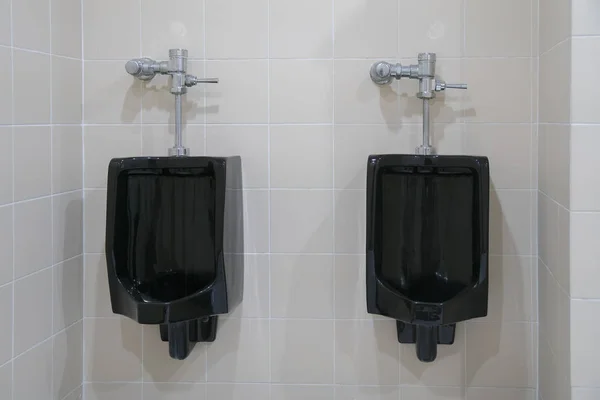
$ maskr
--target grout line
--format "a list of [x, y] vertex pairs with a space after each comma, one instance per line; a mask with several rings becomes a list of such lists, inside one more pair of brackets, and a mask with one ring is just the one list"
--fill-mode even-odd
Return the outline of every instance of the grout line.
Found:
[[85, 127], [84, 123], [85, 119], [85, 63], [84, 28], [83, 30], [84, 16], [84, 9], [85, 5], [84, 0], [80, 0], [80, 24], [81, 50], [81, 125], [80, 133], [81, 137], [81, 188], [82, 210], [82, 253], [83, 258], [82, 262], [83, 268], [82, 291], [82, 359], [81, 374], [82, 400], [85, 400], [85, 389], [84, 385], [86, 378], [86, 373], [85, 369], [86, 361], [86, 348], [85, 344], [86, 338], [86, 326], [85, 322], [86, 308], [86, 273], [87, 269], [86, 254], [86, 228], [85, 179]]
[[[54, 302], [56, 286], [54, 269], [58, 268], [54, 265], [55, 259], [55, 249], [56, 241], [54, 236], [55, 232], [55, 198], [52, 194], [50, 197], [50, 216], [51, 236], [50, 240], [51, 246], [51, 264], [53, 264], [50, 271], [51, 291], [51, 336], [52, 340], [50, 344], [51, 350], [51, 356], [52, 364], [50, 368], [50, 374], [52, 378], [50, 384], [52, 396], [54, 396], [56, 388], [54, 383], [56, 374], [54, 366], [55, 364], [55, 356], [53, 335], [56, 329], [55, 322], [55, 302]], [[50, 56], [49, 81], [50, 95], [49, 99], [50, 117], [50, 139], [48, 152], [50, 156], [50, 194], [54, 193], [53, 144], [54, 129], [53, 124], [55, 120], [53, 98], [54, 94], [53, 75], [55, 59], [53, 55], [52, 36], [53, 31], [52, 24], [52, 12], [53, 0], [48, 0], [49, 13], [48, 17], [50, 30], [49, 47]]]
[[[15, 374], [14, 361], [16, 353], [15, 350], [15, 287], [14, 282], [16, 274], [15, 261], [14, 257], [15, 251], [15, 209], [14, 205], [15, 197], [15, 140], [14, 125], [11, 128], [11, 148], [12, 162], [12, 204], [12, 251], [13, 255], [12, 266], [12, 305], [11, 328], [11, 384], [15, 383]], [[15, 108], [14, 104], [15, 94], [15, 87], [14, 83], [15, 73], [15, 65], [14, 58], [15, 54], [14, 47], [14, 0], [10, 0], [10, 43], [11, 65], [11, 123], [14, 124], [15, 120]], [[11, 399], [15, 400], [15, 390], [11, 390]]]
[[[335, 187], [336, 178], [335, 173], [335, 100], [335, 73], [336, 69], [335, 50], [335, 0], [331, 0], [332, 22], [332, 30], [331, 34], [332, 46], [332, 105], [332, 126], [330, 130], [332, 150], [332, 182], [331, 187]], [[334, 399], [337, 395], [336, 374], [337, 367], [336, 362], [336, 319], [335, 300], [336, 292], [335, 257], [331, 259], [332, 265], [332, 283], [333, 327], [332, 333], [333, 333], [333, 363], [332, 378]], [[334, 253], [335, 253], [335, 246], [336, 232], [335, 228], [336, 202], [336, 194], [334, 190], [332, 193], [332, 241]]]
[[273, 372], [272, 361], [272, 308], [272, 265], [271, 261], [272, 241], [272, 223], [271, 200], [272, 189], [271, 178], [271, 78], [271, 14], [272, 0], [267, 0], [267, 55], [268, 59], [267, 64], [267, 120], [268, 125], [267, 130], [267, 185], [269, 190], [267, 199], [268, 215], [268, 230], [269, 240], [268, 245], [269, 257], [268, 262], [269, 284], [269, 292], [268, 296], [269, 306], [268, 335], [268, 339], [269, 343], [268, 347], [269, 383], [269, 398], [272, 399], [272, 384], [271, 386]]

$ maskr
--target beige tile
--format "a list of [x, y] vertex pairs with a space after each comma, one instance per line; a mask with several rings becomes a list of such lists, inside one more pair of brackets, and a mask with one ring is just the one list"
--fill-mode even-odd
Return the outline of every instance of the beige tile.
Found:
[[438, 353], [435, 362], [429, 363], [424, 363], [419, 360], [416, 355], [416, 348], [414, 344], [400, 344], [400, 384], [405, 385], [436, 386], [462, 386], [465, 379], [465, 375], [464, 367], [466, 358], [464, 324], [458, 324], [457, 327], [455, 341], [453, 345], [438, 345], [437, 350]]
[[168, 49], [177, 48], [187, 49], [191, 58], [202, 58], [204, 54], [204, 26], [200, 21], [204, 21], [204, 1], [180, 0], [166, 2], [157, 0], [144, 1], [141, 9], [142, 39], [142, 54], [162, 60], [168, 58]]
[[[531, 82], [532, 78], [530, 58], [495, 58], [493, 59], [463, 59], [463, 70], [462, 75], [468, 79], [469, 90], [464, 92], [464, 111], [467, 122], [505, 123], [531, 122], [532, 118]], [[515, 96], [515, 88], [519, 88], [519, 95]], [[490, 81], [490, 76], [496, 77]], [[504, 107], [497, 107], [501, 103]]]
[[399, 108], [399, 91], [397, 82], [384, 86], [378, 86], [372, 82], [369, 73], [371, 67], [378, 59], [370, 60], [343, 60], [335, 62], [334, 87], [334, 117], [336, 123], [351, 124], [385, 124], [389, 125], [400, 121], [401, 115]]
[[0, 205], [11, 203], [13, 200], [13, 134], [12, 136], [13, 128], [9, 126], [5, 127], [0, 127], [0, 185], [3, 189], [0, 193]]
[[599, 262], [597, 257], [600, 253], [600, 249], [596, 247], [595, 238], [600, 227], [600, 213], [584, 213], [572, 212], [570, 218], [570, 261], [565, 267], [570, 266], [571, 291], [570, 292], [571, 296], [575, 298], [600, 299], [600, 289], [597, 284], [600, 271], [598, 271]]
[[335, 192], [335, 253], [340, 253], [361, 254], [365, 253], [366, 223], [366, 192], [361, 190], [353, 190], [351, 191], [345, 190]]
[[395, 127], [377, 126], [335, 126], [334, 138], [335, 160], [334, 158], [335, 181], [334, 188], [339, 189], [366, 189], [368, 156], [372, 154], [389, 154], [392, 148], [394, 153], [402, 154], [406, 152], [410, 153], [415, 150], [410, 145], [410, 136], [418, 136], [418, 127], [409, 125], [399, 129]]
[[417, 2], [402, 2], [399, 17], [399, 58], [416, 58], [418, 53], [427, 52], [434, 52], [439, 57], [460, 57], [462, 53], [464, 32], [463, 11], [463, 4], [465, 0], [428, 0]]
[[57, 265], [53, 269], [54, 277], [53, 283], [54, 287], [53, 294], [53, 304], [54, 310], [53, 315], [54, 325], [54, 332], [58, 332], [79, 320], [83, 317], [83, 255]]
[[532, 359], [533, 349], [537, 344], [532, 342], [531, 325], [527, 323], [505, 323], [501, 325], [494, 322], [477, 322], [467, 324], [467, 343], [466, 364], [467, 382], [468, 386], [485, 387], [534, 387], [535, 381], [535, 370]]
[[83, 171], [82, 148], [82, 128], [79, 126], [54, 126], [52, 132], [52, 187], [54, 193], [59, 193], [83, 188], [82, 187]]
[[597, 386], [600, 378], [600, 373], [594, 366], [599, 355], [600, 349], [595, 345], [596, 339], [600, 333], [600, 325], [595, 317], [600, 310], [600, 303], [595, 301], [577, 300], [571, 300], [570, 315], [571, 319], [570, 324], [571, 370], [571, 383], [573, 387], [593, 387]]
[[[52, 269], [45, 269], [47, 270], [32, 275], [15, 282], [14, 287], [14, 349], [15, 355], [21, 354], [35, 345], [51, 336], [52, 332]], [[48, 299], [40, 303], [39, 299]], [[35, 292], [35, 296], [31, 295]]]
[[224, 125], [220, 126], [212, 125], [206, 127], [206, 154], [213, 156], [241, 156], [242, 162], [243, 184], [245, 188], [268, 188], [268, 126], [230, 126]]
[[[470, 57], [526, 57], [531, 56], [532, 44], [532, 30], [531, 26], [532, 16], [532, 8], [531, 1], [513, 0], [498, 2], [487, 0], [466, 0], [466, 43], [465, 54]], [[505, 29], [509, 23], [511, 29]]]
[[593, 66], [600, 64], [600, 37], [574, 37], [572, 41], [571, 66], [571, 122], [576, 123], [600, 123], [600, 116], [598, 115], [597, 108], [593, 106], [596, 96], [592, 88], [598, 87], [600, 81]]
[[250, 2], [243, 0], [205, 0], [206, 24], [206, 58], [211, 59], [230, 59], [267, 58], [268, 52], [268, 0], [259, 0]]
[[[142, 156], [164, 156], [168, 155], [168, 149], [174, 146], [174, 126], [170, 125], [142, 125]], [[186, 126], [183, 132], [183, 142], [185, 146], [189, 148], [191, 156], [200, 156], [204, 155], [204, 151], [205, 131], [204, 126], [198, 125]]]
[[205, 400], [206, 388], [204, 384], [185, 384], [177, 383], [179, 384], [167, 383], [145, 383], [143, 386], [143, 400], [185, 400], [189, 399], [200, 400]]
[[572, 0], [572, 6], [571, 10], [572, 14], [572, 35], [600, 35], [600, 21], [598, 17], [600, 14], [600, 5], [596, 2], [588, 0]]
[[158, 326], [147, 325], [143, 327], [143, 350], [144, 358], [143, 362], [144, 376], [143, 374], [144, 381], [155, 382], [205, 382], [206, 378], [206, 345], [202, 343], [196, 344], [190, 355], [183, 361], [173, 359], [169, 357], [169, 345], [161, 340]]
[[265, 399], [269, 399], [270, 388], [270, 384], [266, 383], [261, 384], [211, 384], [207, 385], [207, 398], [210, 399], [246, 400]]
[[12, 398], [12, 373], [13, 367], [12, 363], [7, 363], [0, 368], [0, 390], [6, 398]]
[[[268, 62], [264, 60], [249, 60], [244, 61], [206, 61], [206, 76], [220, 78], [219, 84], [206, 87], [206, 122], [211, 123], [230, 123], [239, 124], [250, 123], [259, 124], [268, 122]], [[229, 1], [218, 0], [219, 3], [225, 3]], [[239, 71], [244, 71], [243, 75]], [[251, 75], [252, 79], [248, 79]], [[215, 0], [208, 0], [214, 2]]]
[[[432, 129], [430, 126], [430, 138], [432, 146], [434, 147], [437, 154], [444, 155], [457, 155], [462, 154], [473, 155], [478, 153], [467, 152], [467, 148], [465, 130], [466, 129], [464, 124], [456, 122], [449, 123], [433, 124]], [[421, 130], [417, 136], [411, 136], [411, 146], [416, 149], [422, 142], [422, 132]], [[419, 131], [421, 128], [419, 125], [418, 127]]]
[[401, 399], [420, 400], [464, 400], [464, 389], [456, 387], [402, 387], [401, 392]]
[[[50, 197], [42, 199], [30, 201], [18, 204], [14, 206], [14, 258], [15, 278], [19, 278], [49, 266], [52, 265], [52, 210]], [[30, 250], [35, 248], [35, 252]]]
[[111, 306], [108, 282], [106, 259], [104, 254], [85, 254], [85, 278], [84, 280], [85, 288], [84, 292], [85, 296], [85, 302], [84, 317], [109, 317], [114, 316]]
[[333, 318], [333, 256], [320, 256], [300, 255], [296, 256], [280, 255], [271, 255], [271, 317], [276, 318]]
[[342, 1], [336, 0], [334, 14], [335, 34], [335, 58], [384, 58], [395, 57], [398, 49], [398, 2], [391, 0], [382, 0], [378, 2], [377, 7], [373, 7], [368, 0], [346, 0]]
[[271, 325], [271, 381], [281, 383], [316, 384], [332, 384], [334, 371], [334, 321], [330, 320], [323, 321], [309, 320], [272, 320]]
[[126, 318], [104, 318], [100, 319], [84, 319], [84, 350], [85, 354], [84, 381], [105, 382], [119, 381], [124, 382], [134, 382], [142, 379], [142, 326], [133, 321]]
[[[170, 92], [171, 85], [169, 76], [160, 75], [155, 77], [151, 82], [142, 82], [142, 118], [144, 123], [163, 124], [169, 123], [172, 127], [174, 133], [175, 117], [175, 98]], [[189, 89], [187, 93], [182, 99], [182, 119], [185, 132], [188, 124], [201, 124], [205, 122], [205, 116], [206, 112], [205, 103], [205, 93], [211, 93], [218, 89], [218, 85], [208, 85], [200, 84], [201, 85]], [[204, 60], [189, 60], [187, 72], [200, 78], [204, 77]], [[168, 56], [164, 54], [156, 57], [162, 59]], [[162, 52], [169, 48], [165, 47]]]
[[334, 386], [319, 386], [297, 385], [271, 385], [271, 398], [281, 400], [303, 400], [307, 399], [316, 400], [329, 400], [333, 399], [334, 393]]
[[270, 123], [331, 123], [333, 118], [333, 60], [271, 60], [270, 65]]
[[570, 183], [570, 209], [574, 211], [600, 211], [600, 190], [597, 185], [600, 185], [600, 179], [593, 171], [592, 164], [596, 154], [593, 151], [600, 136], [600, 125], [572, 125], [570, 128], [571, 132], [570, 139], [570, 175], [569, 179]]
[[83, 320], [79, 322], [53, 337], [54, 354], [53, 352], [54, 388], [55, 399], [64, 399], [68, 394], [81, 385], [82, 381], [83, 336]]
[[335, 321], [335, 384], [370, 385], [397, 385], [399, 381], [399, 350], [395, 323], [391, 321], [353, 320], [355, 321]]
[[[84, 84], [85, 88], [84, 99], [85, 108], [84, 113], [84, 124], [125, 124], [139, 122], [141, 111], [141, 99], [145, 92], [140, 81], [130, 76], [124, 72], [124, 65], [122, 61], [85, 61], [84, 66]], [[101, 0], [93, 0], [97, 2], [101, 4]], [[133, 57], [133, 53], [126, 58]]]
[[[541, 55], [539, 63], [539, 122], [565, 123], [569, 123], [571, 118], [570, 93], [571, 95], [571, 40], [566, 40], [548, 52]], [[564, 77], [557, 80], [557, 76]]]
[[465, 135], [465, 153], [467, 154], [487, 156], [490, 160], [491, 185], [496, 189], [531, 189], [531, 182], [532, 164], [531, 160], [532, 148], [532, 138], [531, 125], [495, 125], [467, 124]]
[[333, 191], [282, 190], [271, 192], [271, 251], [275, 253], [331, 253], [333, 249]]
[[[46, 124], [50, 123], [51, 119], [50, 111], [51, 107], [51, 57], [47, 55], [17, 50], [13, 52], [14, 74], [13, 93], [14, 103], [14, 124]], [[35, 96], [30, 95], [35, 92]]]
[[53, 232], [54, 262], [57, 263], [81, 254], [83, 250], [83, 200], [81, 191], [77, 191], [55, 196], [53, 200]]
[[[12, 323], [13, 309], [13, 285], [6, 285], [1, 287], [0, 288], [0, 314], [4, 316], [5, 320], [9, 323]], [[12, 359], [12, 342], [13, 344], [12, 328], [9, 328], [0, 330], [0, 365], [1, 365]]]
[[501, 256], [491, 256], [489, 260], [489, 296], [488, 315], [485, 321], [528, 321], [533, 320], [534, 312], [532, 305], [532, 279], [535, 259], [531, 257]]
[[269, 192], [265, 190], [256, 191], [244, 191], [244, 248], [246, 253], [265, 253], [269, 252], [269, 239], [270, 235], [269, 218]]
[[[570, 156], [570, 139], [569, 126], [560, 124], [542, 124], [540, 127], [540, 139], [539, 150], [541, 154], [540, 161], [540, 189], [550, 197], [566, 207], [569, 207], [570, 197], [570, 169], [571, 159], [578, 158]], [[573, 160], [574, 165], [578, 162]]]
[[572, 395], [571, 399], [574, 400], [594, 400], [600, 397], [600, 388], [573, 388], [572, 393]]
[[535, 389], [520, 389], [498, 388], [468, 388], [466, 400], [535, 400]]
[[[207, 376], [208, 382], [268, 382], [270, 369], [269, 362], [269, 347], [270, 341], [268, 320], [242, 319], [230, 319], [219, 320], [219, 339], [207, 347], [208, 371]], [[224, 398], [213, 395], [208, 398]]]
[[[5, 72], [0, 75], [0, 124], [11, 124], [13, 121], [13, 107], [14, 107], [12, 95], [12, 87], [13, 83], [12, 76], [12, 72], [13, 68], [12, 61], [11, 49], [6, 47], [0, 47], [0, 69]], [[4, 28], [1, 23], [2, 29]], [[1, 11], [0, 15], [3, 15]]]
[[50, 127], [14, 127], [14, 196], [16, 201], [45, 196], [51, 194], [51, 131]]
[[[333, 54], [333, 17], [333, 1], [311, 0], [301, 2], [290, 0], [278, 0], [270, 3], [270, 57], [275, 58], [331, 58]], [[311, 29], [306, 29], [309, 25]]]
[[13, 379], [13, 395], [15, 399], [45, 399], [52, 390], [52, 382], [53, 352], [52, 340], [48, 340], [24, 354], [14, 360]]
[[7, 206], [0, 208], [0, 285], [3, 285], [13, 280], [13, 206]]
[[52, 122], [55, 124], [81, 124], [82, 120], [82, 61], [69, 59], [54, 56], [52, 59]]
[[7, 46], [11, 44], [11, 0], [2, 0], [0, 3], [0, 44], [7, 45]]
[[50, 52], [50, 2], [43, 0], [20, 0], [12, 2], [13, 40], [13, 45], [16, 47], [34, 50], [44, 52]]
[[[140, 0], [135, 0], [123, 3], [118, 0], [89, 0], [85, 3], [83, 15], [84, 56], [85, 60], [114, 59], [127, 60], [140, 54]], [[119, 9], [119, 13], [114, 13], [115, 9]], [[109, 22], [111, 29], [106, 29]]]
[[84, 152], [85, 166], [85, 174], [84, 176], [86, 188], [106, 188], [109, 162], [112, 158], [131, 157], [139, 156], [141, 152], [141, 130], [140, 126], [85, 126], [84, 137], [85, 148]]
[[142, 384], [134, 383], [84, 383], [84, 398], [87, 400], [142, 400]]
[[336, 255], [334, 262], [335, 300], [334, 298], [335, 316], [336, 319], [356, 319], [379, 318], [385, 318], [375, 315], [367, 314], [366, 303], [365, 260], [365, 255]]
[[82, 33], [81, 14], [82, 2], [78, 0], [52, 0], [51, 5], [52, 54], [66, 56], [82, 59]]
[[531, 213], [532, 195], [530, 191], [494, 191], [490, 193], [490, 254], [497, 255], [532, 255], [531, 240]]
[[396, 400], [400, 398], [400, 393], [401, 389], [399, 387], [389, 386], [336, 386], [335, 400]]
[[540, 52], [545, 52], [568, 37], [571, 32], [571, 2], [566, 2], [562, 0], [547, 0], [539, 2], [540, 42]]
[[84, 251], [87, 253], [104, 253], [105, 249], [105, 237], [106, 215], [106, 198], [107, 194], [106, 190], [86, 190], [84, 193], [84, 234], [85, 238]]
[[244, 287], [243, 300], [229, 316], [233, 317], [258, 318], [269, 318], [270, 277], [269, 268], [269, 255], [244, 255]]
[[333, 172], [333, 130], [331, 126], [305, 126], [301, 125], [293, 126], [283, 125], [279, 126], [275, 125], [270, 127], [270, 182], [272, 188], [332, 188]]

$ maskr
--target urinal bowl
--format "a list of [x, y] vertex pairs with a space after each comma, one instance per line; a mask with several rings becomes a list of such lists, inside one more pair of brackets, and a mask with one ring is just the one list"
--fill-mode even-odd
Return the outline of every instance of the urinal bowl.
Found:
[[487, 315], [488, 287], [489, 164], [487, 158], [464, 156], [377, 155], [368, 158], [367, 207], [367, 266], [366, 271], [368, 312], [393, 318], [397, 321], [398, 339], [401, 343], [416, 343], [418, 359], [428, 362], [436, 358], [438, 344], [452, 344], [454, 340], [455, 323]]
[[218, 315], [228, 313], [241, 301], [243, 286], [243, 236], [241, 162], [240, 157], [222, 158], [196, 157], [147, 157], [114, 159], [109, 164], [107, 199], [106, 252], [109, 287], [113, 312], [126, 316], [142, 324], [159, 324], [162, 341], [168, 341], [171, 358], [185, 359], [196, 342], [215, 340]]

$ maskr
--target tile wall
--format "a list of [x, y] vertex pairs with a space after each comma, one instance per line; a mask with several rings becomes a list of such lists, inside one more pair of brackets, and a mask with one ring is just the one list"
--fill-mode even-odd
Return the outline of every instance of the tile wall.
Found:
[[[534, 400], [537, 383], [537, 78], [537, 6], [532, 0], [334, 0], [83, 0], [85, 280], [84, 289], [84, 392], [86, 400], [285, 399], [389, 400], [486, 399]], [[164, 155], [172, 142], [173, 101], [163, 77], [145, 85], [124, 73], [124, 61], [139, 55], [165, 59], [173, 46], [189, 49], [191, 74], [220, 78], [220, 84], [191, 89], [185, 102], [186, 142], [195, 155], [242, 155], [244, 168], [246, 277], [244, 305], [221, 322], [216, 343], [199, 345], [185, 362], [171, 361], [155, 327], [144, 327], [110, 313], [103, 251], [107, 161], [113, 156]], [[415, 81], [402, 81], [381, 89], [371, 83], [368, 67], [380, 59], [413, 63], [421, 51], [438, 52], [440, 75], [449, 82], [467, 82], [469, 91], [442, 94], [431, 111], [435, 121], [434, 143], [441, 154], [487, 154], [492, 164], [490, 316], [460, 325], [455, 346], [442, 348], [435, 364], [418, 363], [412, 346], [397, 344], [394, 322], [366, 314], [364, 288], [365, 182], [367, 156], [372, 153], [410, 153], [420, 142], [421, 107]]]
[[80, 0], [22, 0], [16, 1], [0, 0], [0, 315], [3, 321], [0, 336], [0, 398], [8, 400], [59, 400], [80, 398], [82, 387], [83, 311], [83, 238], [81, 91], [82, 74]]

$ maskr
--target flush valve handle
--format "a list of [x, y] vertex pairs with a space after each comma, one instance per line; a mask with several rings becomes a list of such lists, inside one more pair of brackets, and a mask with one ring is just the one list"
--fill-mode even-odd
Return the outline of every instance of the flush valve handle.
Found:
[[442, 80], [436, 80], [435, 85], [435, 91], [438, 92], [443, 91], [447, 89], [459, 89], [466, 90], [467, 88], [467, 84], [449, 84]]

